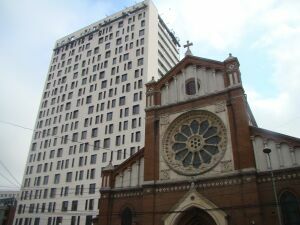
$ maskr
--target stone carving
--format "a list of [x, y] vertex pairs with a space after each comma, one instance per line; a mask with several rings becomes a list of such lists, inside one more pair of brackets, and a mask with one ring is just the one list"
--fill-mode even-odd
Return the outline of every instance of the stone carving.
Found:
[[168, 169], [164, 169], [166, 170], [161, 170], [160, 177], [162, 180], [169, 180], [170, 178], [170, 170]]
[[221, 163], [221, 171], [224, 172], [228, 172], [233, 170], [233, 168], [232, 161], [230, 160], [225, 160], [227, 161], [223, 161], [219, 162]]
[[228, 64], [226, 70], [227, 72], [231, 72], [238, 69], [238, 64], [235, 62]]
[[215, 112], [218, 113], [225, 111], [225, 101], [219, 101], [221, 102], [217, 102], [215, 105]]
[[165, 115], [161, 116], [160, 120], [160, 124], [162, 125], [166, 125], [169, 124], [169, 115]]

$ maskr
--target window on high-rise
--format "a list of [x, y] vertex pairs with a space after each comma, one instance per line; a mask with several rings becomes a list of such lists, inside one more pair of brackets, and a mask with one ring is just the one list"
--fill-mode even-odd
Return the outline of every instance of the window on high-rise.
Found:
[[107, 153], [105, 151], [102, 155], [102, 162], [106, 162], [107, 160]]
[[89, 185], [89, 194], [95, 194], [96, 186], [96, 185], [97, 184], [93, 183]]
[[96, 164], [97, 156], [96, 154], [92, 155], [91, 154], [90, 164]]
[[145, 29], [143, 29], [139, 31], [139, 36], [143, 36], [145, 31], [143, 30]]
[[120, 45], [122, 42], [122, 38], [118, 38], [116, 41], [116, 45]]
[[54, 184], [59, 184], [60, 180], [60, 174], [55, 174], [54, 179]]
[[94, 109], [94, 106], [90, 106], [88, 109], [88, 114], [92, 114]]
[[119, 135], [117, 136], [116, 137], [116, 141], [115, 145], [118, 146], [120, 146], [121, 142], [121, 136]]
[[117, 160], [121, 160], [122, 158], [122, 150], [118, 150], [117, 153]]
[[123, 74], [121, 77], [121, 80], [122, 82], [127, 81], [127, 74]]
[[98, 133], [98, 128], [94, 128], [93, 127], [91, 136], [92, 138], [97, 137]]
[[50, 198], [55, 198], [56, 196], [56, 188], [51, 188], [50, 191]]
[[127, 97], [123, 96], [119, 98], [119, 106], [121, 106], [125, 105], [125, 102], [126, 98]]
[[143, 65], [143, 58], [139, 58], [141, 59], [138, 59], [137, 64], [139, 66]]
[[106, 121], [111, 121], [113, 117], [113, 112], [108, 112], [110, 113], [107, 113]]
[[139, 131], [135, 133], [135, 140], [136, 142], [140, 142], [141, 138], [141, 134], [140, 131]]
[[77, 211], [78, 204], [78, 200], [74, 200], [73, 202], [72, 200], [71, 211]]
[[94, 140], [94, 150], [99, 150], [100, 148], [100, 140], [96, 140], [95, 142]]
[[132, 109], [132, 114], [134, 115], [139, 114], [139, 105], [134, 105]]
[[61, 211], [67, 211], [68, 209], [68, 201], [64, 201], [63, 200], [62, 205]]
[[109, 148], [110, 146], [110, 138], [105, 138], [104, 140], [103, 147], [105, 148]]
[[72, 180], [72, 172], [68, 172], [66, 175], [66, 182], [71, 182]]

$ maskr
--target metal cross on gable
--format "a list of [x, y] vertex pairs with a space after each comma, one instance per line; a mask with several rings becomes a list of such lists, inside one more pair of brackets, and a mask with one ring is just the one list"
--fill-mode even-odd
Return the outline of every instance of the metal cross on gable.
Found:
[[192, 55], [192, 53], [189, 47], [193, 45], [193, 43], [188, 41], [187, 40], [187, 44], [184, 45], [184, 48], [187, 48], [187, 50], [185, 54], [186, 55]]
[[185, 48], [187, 47], [188, 49], [190, 48], [188, 47], [193, 45], [192, 41], [190, 44], [189, 40], [187, 40], [187, 44], [184, 45], [184, 49]]

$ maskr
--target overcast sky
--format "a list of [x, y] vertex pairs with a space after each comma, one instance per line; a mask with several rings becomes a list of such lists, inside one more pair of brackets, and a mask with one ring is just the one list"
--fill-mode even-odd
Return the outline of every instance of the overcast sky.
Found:
[[[299, 96], [300, 74], [300, 0], [293, 0], [225, 0], [154, 0], [159, 12], [169, 28], [173, 31], [183, 45], [188, 39], [194, 43], [191, 49], [194, 55], [223, 61], [230, 52], [239, 59], [241, 66], [242, 79], [250, 105], [259, 126], [268, 129], [294, 136], [300, 137], [300, 100]], [[15, 187], [12, 183], [16, 183], [2, 166], [3, 163], [17, 180], [21, 183], [26, 160], [31, 139], [32, 131], [3, 123], [8, 122], [33, 129], [53, 48], [56, 40], [83, 27], [136, 3], [135, 1], [113, 0], [25, 0], [21, 1], [13, 0], [0, 0], [0, 107], [0, 189]]]

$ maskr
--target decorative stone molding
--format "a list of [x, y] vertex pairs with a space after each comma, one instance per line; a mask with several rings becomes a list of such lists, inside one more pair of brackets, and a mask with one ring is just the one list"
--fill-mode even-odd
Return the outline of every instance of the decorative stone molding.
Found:
[[225, 111], [225, 105], [226, 107], [225, 101], [219, 101], [221, 102], [217, 102], [215, 105], [215, 112], [218, 113]]
[[[278, 174], [274, 174], [274, 180], [276, 181], [287, 180], [299, 178], [298, 179], [300, 178], [300, 172], [295, 172], [295, 171], [292, 173]], [[257, 179], [257, 182], [260, 183], [264, 183], [271, 182], [272, 180], [270, 175], [266, 176], [265, 176]]]
[[169, 180], [170, 178], [170, 170], [168, 169], [164, 169], [166, 170], [161, 170], [160, 173], [160, 178], [163, 180]]
[[165, 114], [166, 115], [162, 115], [160, 118], [160, 124], [162, 125], [166, 125], [170, 123], [169, 120], [169, 115]]
[[233, 171], [233, 165], [232, 160], [225, 160], [227, 161], [222, 161], [220, 162], [221, 166], [221, 171], [224, 172], [228, 172]]
[[227, 147], [227, 138], [226, 127], [220, 118], [211, 112], [203, 110], [196, 111], [191, 111], [183, 114], [176, 118], [167, 129], [163, 137], [162, 144], [162, 154], [164, 159], [170, 168], [179, 174], [186, 175], [198, 175], [206, 172], [216, 166], [223, 157]]
[[227, 65], [226, 66], [226, 72], [228, 73], [238, 70], [239, 66], [237, 62], [233, 62]]

